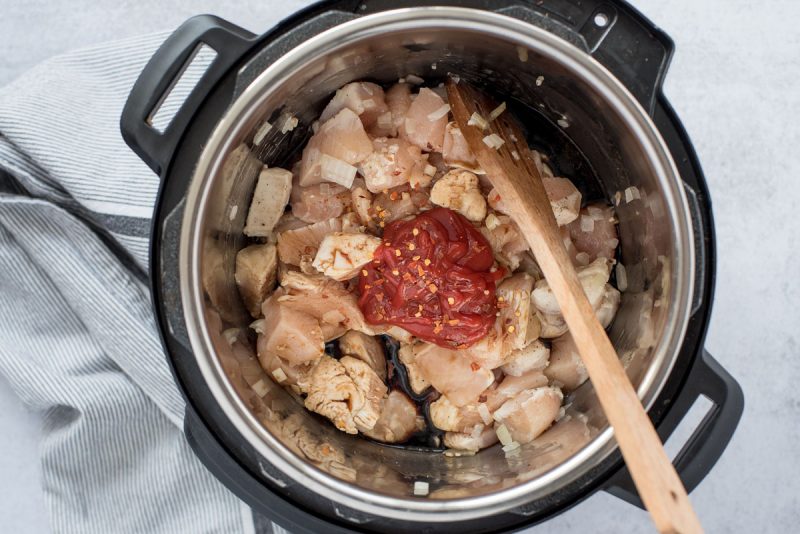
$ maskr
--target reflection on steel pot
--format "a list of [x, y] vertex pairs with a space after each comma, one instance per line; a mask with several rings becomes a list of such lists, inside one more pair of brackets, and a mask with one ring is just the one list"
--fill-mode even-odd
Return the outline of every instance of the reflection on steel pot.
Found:
[[[194, 450], [211, 471], [249, 504], [294, 532], [374, 531], [379, 532], [487, 532], [531, 525], [566, 509], [598, 489], [606, 489], [634, 503], [637, 499], [589, 382], [571, 394], [565, 416], [541, 437], [507, 457], [498, 446], [468, 457], [387, 445], [340, 433], [311, 414], [261, 370], [246, 328], [250, 318], [237, 292], [233, 274], [235, 253], [244, 246], [242, 229], [261, 163], [282, 166], [306, 143], [313, 122], [336, 89], [349, 81], [367, 79], [385, 84], [411, 74], [438, 81], [451, 72], [529, 110], [533, 142], [556, 157], [565, 173], [577, 181], [596, 184], [616, 206], [626, 287], [610, 336], [662, 437], [666, 438], [700, 394], [716, 403], [675, 463], [691, 490], [715, 463], [734, 431], [743, 407], [738, 384], [702, 349], [713, 289], [714, 240], [709, 198], [691, 144], [659, 88], [673, 49], [670, 39], [621, 1], [551, 2], [457, 2], [461, 7], [430, 7], [419, 1], [331, 2], [314, 5], [259, 37], [214, 17], [195, 17], [179, 28], [155, 54], [134, 87], [121, 119], [124, 139], [164, 180], [155, 213], [151, 265], [153, 299], [175, 378], [187, 400], [186, 432]], [[159, 132], [149, 120], [202, 42], [218, 54], [171, 122]], [[299, 120], [295, 129], [263, 128], [264, 119], [275, 125], [289, 117]], [[415, 482], [428, 483], [429, 495], [414, 496]]]

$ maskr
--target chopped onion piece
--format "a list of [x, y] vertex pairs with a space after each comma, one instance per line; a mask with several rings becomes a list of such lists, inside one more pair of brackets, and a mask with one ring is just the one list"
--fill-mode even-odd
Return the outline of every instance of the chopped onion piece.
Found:
[[505, 425], [501, 424], [496, 430], [497, 437], [503, 446], [509, 445], [513, 442], [513, 438], [511, 436], [509, 431]]
[[634, 186], [629, 187], [624, 190], [625, 197], [626, 203], [629, 203], [636, 199], [640, 199], [641, 198], [639, 190]]
[[413, 74], [409, 74], [405, 78], [407, 82], [416, 85], [420, 85], [424, 83], [424, 79], [420, 77]]
[[223, 337], [230, 346], [237, 340], [239, 332], [239, 328], [230, 328], [222, 332]]
[[591, 262], [591, 258], [589, 254], [585, 252], [581, 252], [577, 254], [576, 254], [575, 258], [577, 262], [581, 265], [587, 265]]
[[520, 445], [517, 441], [512, 441], [508, 444], [503, 446], [502, 449], [505, 453], [508, 453], [517, 449], [521, 446]]
[[477, 409], [479, 414], [485, 425], [488, 425], [492, 423], [493, 419], [488, 409], [488, 406], [484, 403], [479, 403]]
[[427, 496], [429, 493], [429, 482], [415, 481], [413, 488], [413, 492], [415, 496]]
[[283, 369], [279, 367], [272, 372], [273, 377], [275, 378], [276, 382], [280, 384], [282, 383], [288, 378]]
[[541, 75], [536, 78], [535, 83], [537, 87], [542, 85], [544, 81], [545, 77]]
[[260, 145], [266, 136], [268, 132], [272, 129], [272, 125], [268, 121], [264, 121], [255, 134], [253, 140], [255, 145]]
[[483, 141], [487, 146], [496, 150], [500, 148], [505, 142], [501, 137], [493, 133], [483, 138]]
[[493, 230], [499, 226], [500, 222], [497, 216], [492, 213], [486, 216], [485, 223], [488, 230]]
[[522, 62], [527, 62], [528, 58], [528, 49], [521, 46], [517, 46], [516, 48], [518, 55], [519, 60]]
[[264, 397], [268, 392], [268, 387], [262, 378], [252, 385], [253, 391], [260, 397]]
[[490, 112], [489, 119], [488, 119], [490, 122], [495, 120], [506, 110], [507, 106], [505, 101], [498, 106], [493, 110]]
[[473, 429], [470, 435], [473, 439], [477, 439], [483, 431], [486, 425], [482, 424], [476, 424], [473, 428]]
[[393, 127], [393, 120], [391, 112], [386, 112], [378, 116], [376, 123], [378, 127], [382, 130], [391, 130]]
[[230, 210], [229, 216], [229, 220], [233, 221], [238, 213], [238, 205], [233, 205]]
[[262, 318], [255, 321], [250, 324], [250, 328], [257, 332], [259, 334], [264, 334], [265, 330], [266, 320]]
[[581, 231], [587, 233], [591, 233], [594, 229], [594, 220], [591, 216], [582, 215], [580, 219], [580, 227]]
[[519, 154], [517, 150], [513, 150], [511, 153], [512, 156], [514, 160], [518, 161], [521, 159]]
[[445, 116], [449, 113], [451, 108], [449, 104], [445, 104], [433, 112], [432, 112], [427, 115], [427, 119], [432, 122], [437, 120]]
[[427, 163], [424, 170], [424, 174], [431, 177], [434, 176], [437, 170], [435, 166], [428, 164]]
[[452, 457], [473, 456], [476, 454], [476, 451], [472, 450], [452, 449], [446, 449], [443, 454], [447, 457]]
[[482, 130], [486, 130], [488, 127], [488, 121], [484, 118], [477, 112], [473, 112], [468, 122], [468, 126], [476, 126]]
[[628, 285], [627, 275], [625, 267], [622, 263], [618, 263], [616, 267], [616, 277], [618, 289], [623, 292], [627, 289]]
[[284, 134], [292, 130], [299, 124], [299, 120], [295, 117], [289, 114], [284, 120], [280, 129], [281, 133]]
[[323, 153], [321, 160], [320, 172], [323, 180], [327, 180], [341, 185], [349, 189], [352, 185], [357, 172], [357, 168], [343, 161]]
[[563, 117], [559, 119], [558, 118], [557, 123], [560, 127], [565, 129], [569, 127], [571, 125], [570, 124], [565, 117]]

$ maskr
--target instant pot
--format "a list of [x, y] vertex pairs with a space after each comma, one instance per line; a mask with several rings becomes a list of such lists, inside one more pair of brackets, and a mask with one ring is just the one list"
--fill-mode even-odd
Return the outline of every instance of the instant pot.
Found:
[[[641, 507], [590, 382], [568, 397], [565, 416], [541, 437], [507, 457], [498, 445], [471, 456], [447, 456], [440, 451], [385, 445], [342, 433], [304, 409], [291, 394], [271, 381], [258, 365], [247, 326], [250, 320], [239, 298], [232, 273], [236, 252], [246, 244], [241, 230], [261, 165], [288, 166], [308, 139], [315, 119], [336, 89], [355, 79], [387, 84], [412, 74], [435, 84], [453, 74], [529, 111], [527, 125], [533, 146], [552, 156], [558, 171], [578, 183], [597, 183], [616, 208], [626, 283], [619, 312], [608, 333], [662, 439], [666, 440], [699, 396], [714, 404], [674, 461], [688, 491], [697, 486], [719, 458], [735, 430], [744, 405], [740, 386], [703, 348], [713, 294], [715, 262], [714, 232], [709, 193], [690, 140], [661, 90], [674, 47], [670, 38], [623, 1], [601, 0], [341, 1], [316, 3], [259, 36], [212, 16], [193, 17], [176, 30], [152, 57], [133, 88], [121, 118], [124, 141], [162, 178], [153, 220], [150, 268], [153, 303], [175, 380], [186, 399], [185, 434], [195, 453], [213, 474], [251, 507], [293, 532], [483, 532], [513, 530], [546, 520], [602, 489]], [[212, 49], [216, 56], [165, 125], [154, 120], [196, 55]], [[429, 495], [414, 496], [414, 483], [428, 482]]]

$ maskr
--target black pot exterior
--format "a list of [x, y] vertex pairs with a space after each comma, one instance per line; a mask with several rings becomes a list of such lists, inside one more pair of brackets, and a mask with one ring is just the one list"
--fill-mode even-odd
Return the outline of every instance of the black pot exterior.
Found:
[[[175, 379], [187, 400], [186, 436], [198, 456], [215, 475], [250, 506], [293, 532], [491, 532], [517, 529], [540, 522], [571, 507], [601, 488], [641, 506], [617, 452], [595, 467], [589, 473], [555, 493], [522, 509], [466, 523], [422, 524], [361, 515], [364, 521], [357, 525], [319, 511], [331, 508], [304, 487], [276, 487], [259, 456], [237, 433], [208, 390], [192, 354], [183, 318], [178, 277], [178, 247], [184, 197], [201, 148], [221, 115], [237, 94], [236, 68], [250, 61], [267, 61], [309, 37], [343, 21], [373, 12], [425, 4], [420, 1], [336, 1], [317, 3], [286, 20], [259, 38], [216, 17], [202, 16], [191, 19], [158, 51], [139, 79], [123, 114], [121, 126], [125, 140], [163, 179], [153, 218], [150, 273], [155, 311]], [[686, 132], [660, 89], [674, 48], [671, 40], [623, 1], [583, 1], [580, 6], [566, 0], [538, 2], [509, 0], [502, 2], [471, 0], [458, 2], [440, 1], [435, 4], [493, 10], [538, 25], [583, 48], [613, 72], [649, 112], [669, 148], [683, 180], [691, 204], [697, 256], [696, 289], [692, 315], [673, 372], [649, 414], [663, 440], [669, 436], [699, 394], [707, 396], [716, 404], [675, 462], [690, 491], [713, 466], [732, 436], [744, 406], [739, 385], [702, 349], [713, 299], [715, 261], [714, 234], [710, 199], [702, 171]], [[209, 42], [224, 50], [166, 131], [157, 136], [142, 126], [155, 103], [199, 42]]]

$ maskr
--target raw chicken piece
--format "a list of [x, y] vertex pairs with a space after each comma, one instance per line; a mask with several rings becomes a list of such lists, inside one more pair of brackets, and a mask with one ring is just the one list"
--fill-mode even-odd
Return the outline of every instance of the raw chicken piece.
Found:
[[472, 431], [476, 425], [483, 424], [484, 422], [479, 413], [477, 403], [472, 403], [461, 406], [458, 406], [451, 402], [447, 396], [443, 395], [440, 398], [430, 404], [429, 411], [431, 421], [436, 428], [449, 432], [466, 433]]
[[506, 426], [513, 440], [521, 444], [529, 443], [550, 427], [558, 415], [563, 397], [563, 395], [559, 389], [554, 387], [540, 387], [540, 388], [524, 390], [513, 398], [505, 402], [494, 414], [494, 419], [499, 423]]
[[441, 113], [448, 106], [438, 94], [427, 88], [422, 88], [407, 110], [404, 122], [400, 130], [400, 135], [411, 143], [426, 151], [442, 151], [445, 129], [448, 122], [448, 112]]
[[293, 230], [307, 226], [308, 224], [297, 217], [290, 211], [283, 214], [274, 228], [275, 233], [278, 234], [286, 231]]
[[384, 382], [386, 380], [387, 372], [386, 358], [381, 343], [373, 336], [368, 335], [361, 332], [351, 330], [345, 333], [339, 340], [339, 346], [341, 353], [361, 360], [367, 363]]
[[416, 363], [415, 358], [416, 351], [422, 348], [422, 343], [411, 344], [409, 341], [401, 344], [398, 354], [399, 359], [406, 369], [408, 375], [409, 383], [413, 392], [419, 395], [429, 388], [431, 384], [423, 375], [420, 371]]
[[498, 387], [487, 393], [487, 398], [486, 403], [490, 411], [494, 411], [504, 404], [507, 400], [513, 398], [523, 391], [542, 387], [548, 385], [548, 380], [541, 370], [531, 370], [519, 376], [505, 376], [500, 383]]
[[494, 374], [488, 369], [481, 367], [468, 359], [459, 351], [450, 350], [431, 344], [425, 344], [414, 356], [414, 362], [418, 367], [420, 374], [455, 405], [459, 406], [475, 402], [482, 391], [486, 389], [494, 380]]
[[582, 209], [578, 218], [567, 226], [573, 244], [577, 252], [577, 259], [580, 264], [587, 264], [598, 258], [614, 259], [618, 241], [616, 229], [616, 218], [612, 207], [601, 204], [594, 204]]
[[424, 419], [418, 414], [415, 404], [404, 394], [396, 389], [389, 393], [377, 422], [372, 429], [363, 431], [365, 435], [373, 439], [387, 443], [398, 443], [406, 441], [415, 433], [424, 429]]
[[351, 191], [341, 185], [329, 183], [322, 183], [306, 187], [295, 186], [292, 190], [291, 197], [291, 206], [292, 214], [306, 223], [315, 223], [328, 220], [342, 215], [350, 205], [351, 199]]
[[387, 387], [376, 373], [372, 369], [369, 364], [359, 359], [344, 355], [339, 361], [362, 395], [363, 401], [360, 407], [351, 406], [351, 412], [353, 416], [353, 420], [358, 430], [362, 432], [373, 429], [377, 422], [383, 409], [384, 403], [387, 396]]
[[269, 168], [265, 166], [260, 173], [249, 209], [245, 226], [243, 231], [245, 235], [253, 237], [267, 237], [272, 233], [274, 228], [283, 214], [290, 197], [292, 176], [289, 171], [278, 168]]
[[529, 250], [529, 246], [515, 222], [505, 215], [496, 215], [491, 213], [486, 217], [485, 226], [480, 228], [481, 233], [486, 237], [492, 247], [496, 260], [513, 271], [519, 267], [524, 255]]
[[263, 303], [263, 324], [257, 328], [262, 339], [258, 339], [259, 351], [269, 352], [285, 360], [292, 365], [298, 365], [317, 360], [324, 353], [324, 339], [319, 323], [315, 317], [284, 305], [279, 301], [283, 297], [277, 292]]
[[357, 434], [358, 430], [352, 412], [361, 409], [364, 403], [363, 396], [352, 379], [348, 376], [344, 365], [328, 355], [323, 355], [312, 371], [309, 379], [308, 394], [304, 403], [306, 408], [330, 419], [338, 429], [350, 434]]
[[257, 319], [261, 314], [261, 305], [275, 285], [277, 274], [277, 250], [275, 245], [271, 244], [251, 245], [240, 250], [236, 256], [235, 279], [244, 304], [252, 316]]
[[[319, 122], [325, 122], [346, 107], [358, 115], [367, 131], [377, 127], [380, 116], [389, 111], [383, 89], [374, 83], [364, 82], [354, 82], [346, 85], [337, 91], [335, 95], [323, 111], [319, 118]], [[385, 124], [381, 131], [387, 130], [383, 135], [390, 135], [392, 131], [392, 124], [389, 120], [388, 131]]]
[[277, 383], [283, 386], [297, 386], [299, 391], [302, 393], [307, 393], [308, 380], [315, 361], [300, 365], [292, 365], [272, 352], [266, 349], [268, 337], [260, 335], [257, 341], [257, 349], [259, 362], [264, 371]]
[[449, 432], [445, 433], [444, 440], [445, 446], [451, 449], [477, 451], [488, 447], [497, 443], [498, 439], [495, 430], [491, 427], [485, 427], [481, 432], [476, 435], [469, 433], [463, 433]]
[[486, 218], [487, 208], [486, 201], [479, 189], [477, 176], [470, 171], [455, 170], [449, 172], [435, 183], [431, 191], [430, 198], [432, 203], [458, 212], [470, 221], [479, 222]]
[[345, 281], [358, 275], [362, 267], [371, 261], [375, 251], [381, 243], [381, 239], [368, 234], [354, 233], [344, 233], [336, 232], [325, 236], [319, 247], [312, 264], [314, 268], [331, 278], [338, 281]]
[[548, 361], [550, 357], [550, 350], [544, 343], [537, 339], [523, 348], [513, 351], [507, 358], [500, 369], [507, 375], [518, 377], [530, 371], [540, 371], [548, 365]]
[[366, 327], [364, 317], [357, 303], [356, 295], [347, 290], [343, 284], [321, 275], [308, 275], [294, 271], [288, 271], [280, 281], [287, 294], [278, 298], [283, 306], [309, 314], [318, 320], [326, 340], [329, 341], [342, 335], [348, 330], [357, 330], [371, 333]]
[[582, 361], [577, 348], [571, 335], [568, 333], [552, 341], [550, 365], [544, 370], [544, 374], [551, 380], [553, 384], [559, 386], [567, 393], [576, 389], [588, 379], [588, 373], [585, 366]]
[[385, 224], [416, 214], [420, 211], [413, 195], [407, 191], [400, 192], [396, 191], [388, 193], [382, 193], [376, 196], [373, 203], [377, 218]]
[[620, 304], [621, 296], [620, 292], [615, 288], [609, 284], [606, 284], [603, 298], [598, 308], [594, 309], [598, 320], [604, 328], [608, 328], [615, 316]]
[[[583, 289], [591, 305], [596, 310], [600, 304], [605, 293], [605, 286], [609, 278], [611, 270], [611, 262], [604, 258], [600, 258], [588, 265], [576, 270]], [[534, 305], [542, 315], [561, 315], [560, 308], [553, 293], [546, 280], [539, 280], [536, 284], [532, 294]]]
[[412, 102], [409, 84], [399, 83], [391, 87], [386, 93], [385, 97], [387, 105], [391, 113], [393, 123], [394, 131], [399, 132], [403, 127], [408, 110]]
[[277, 248], [279, 257], [282, 262], [292, 265], [300, 266], [304, 259], [310, 262], [314, 258], [321, 243], [326, 235], [337, 232], [352, 232], [358, 230], [358, 220], [354, 214], [347, 214], [341, 217], [335, 218], [279, 233], [277, 237]]
[[563, 226], [577, 219], [581, 203], [581, 194], [570, 180], [566, 178], [559, 178], [543, 177], [542, 182], [550, 202], [558, 225]]
[[422, 158], [422, 154], [419, 148], [410, 144], [405, 139], [398, 139], [376, 138], [373, 142], [374, 151], [361, 161], [360, 172], [364, 177], [367, 189], [373, 193], [377, 193], [403, 184], [408, 183], [412, 170]]
[[442, 155], [445, 162], [451, 166], [470, 169], [477, 167], [477, 161], [474, 155], [470, 149], [465, 138], [455, 122], [451, 122], [446, 125], [443, 143]]
[[322, 182], [326, 178], [321, 175], [323, 154], [349, 165], [357, 165], [371, 154], [373, 150], [372, 142], [366, 133], [358, 115], [349, 109], [344, 108], [333, 117], [322, 124], [316, 134], [311, 138], [303, 151], [302, 162], [300, 172], [299, 185], [305, 187]]
[[290, 415], [282, 421], [280, 434], [284, 443], [296, 445], [295, 453], [298, 450], [307, 458], [313, 462], [324, 465], [326, 469], [332, 469], [334, 465], [344, 463], [345, 455], [342, 449], [323, 441], [308, 427], [307, 423], [301, 415], [296, 413]]

